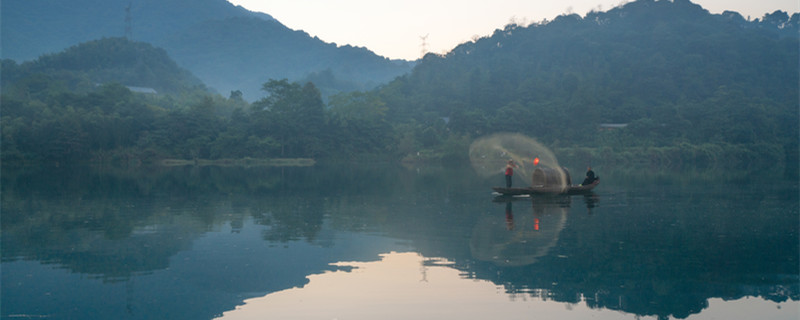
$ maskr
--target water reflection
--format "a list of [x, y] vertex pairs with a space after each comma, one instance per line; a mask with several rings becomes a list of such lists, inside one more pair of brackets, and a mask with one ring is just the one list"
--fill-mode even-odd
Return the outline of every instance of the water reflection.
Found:
[[[501, 197], [495, 198], [495, 202], [505, 203], [505, 224], [501, 224], [497, 217], [485, 216], [480, 218], [473, 229], [470, 245], [472, 256], [476, 259], [483, 261], [488, 261], [498, 266], [524, 266], [536, 263], [537, 259], [548, 254], [551, 248], [557, 244], [559, 235], [566, 224], [570, 198], [569, 196], [536, 196], [532, 197]], [[525, 205], [530, 207], [515, 215], [513, 211], [515, 201], [518, 207]]]
[[[381, 260], [373, 262], [340, 262], [332, 264], [338, 267], [348, 267], [348, 271], [331, 271], [319, 274], [309, 275], [307, 285], [245, 300], [243, 304], [217, 318], [226, 320], [271, 318], [278, 319], [528, 319], [533, 318], [556, 319], [654, 319], [659, 317], [639, 316], [621, 313], [608, 309], [592, 307], [591, 302], [595, 297], [578, 297], [578, 301], [565, 305], [551, 302], [546, 294], [498, 294], [504, 288], [485, 280], [467, 281], [458, 270], [451, 267], [453, 262], [440, 258], [426, 258], [414, 252], [396, 253], [381, 254]], [[776, 304], [760, 299], [728, 301], [712, 298], [705, 314], [691, 317], [691, 319], [757, 319], [769, 314], [778, 319], [791, 319], [797, 315], [797, 304]]]
[[[2, 317], [38, 314], [52, 318], [209, 319], [247, 302], [243, 310], [263, 297], [272, 302], [281, 297], [296, 299], [327, 290], [356, 299], [371, 291], [379, 297], [396, 285], [410, 293], [390, 297], [386, 311], [403, 301], [427, 306], [455, 301], [476, 306], [465, 319], [476, 319], [485, 312], [507, 310], [509, 319], [552, 309], [555, 318], [595, 316], [602, 319], [642, 317], [669, 318], [699, 317], [739, 306], [772, 306], [767, 316], [795, 319], [799, 297], [798, 186], [753, 181], [743, 184], [661, 180], [650, 184], [641, 177], [629, 184], [607, 172], [603, 188], [593, 195], [493, 200], [485, 183], [460, 170], [365, 167], [322, 167], [289, 169], [185, 168], [141, 172], [80, 170], [2, 172]], [[340, 312], [345, 315], [369, 314], [362, 304]], [[406, 283], [393, 283], [393, 276], [408, 275]], [[371, 285], [357, 286], [360, 279], [372, 279]], [[273, 303], [266, 316], [282, 309]], [[415, 300], [417, 295], [432, 301]]]
[[593, 209], [594, 208], [598, 206], [597, 204], [600, 200], [600, 198], [596, 193], [592, 192], [583, 195], [583, 201], [585, 204], [587, 209], [587, 213], [591, 214]]
[[[476, 263], [467, 268], [475, 279], [488, 279], [503, 286], [511, 294], [545, 295], [553, 300], [569, 303], [583, 302], [592, 307], [624, 311], [640, 315], [654, 315], [660, 319], [688, 317], [702, 312], [709, 307], [709, 297], [720, 297], [728, 301], [756, 296], [777, 303], [791, 301], [789, 307], [796, 313], [798, 296], [797, 222], [789, 220], [797, 217], [796, 201], [783, 203], [786, 207], [772, 206], [788, 195], [770, 186], [758, 193], [734, 191], [726, 186], [705, 186], [699, 191], [693, 188], [680, 189], [639, 190], [623, 194], [609, 194], [611, 210], [595, 211], [600, 195], [588, 195], [582, 198], [589, 214], [580, 214], [579, 208], [566, 210], [564, 226], [558, 225], [557, 245], [547, 246], [547, 253], [525, 263], [514, 265], [486, 259], [491, 265]], [[564, 210], [571, 206], [571, 197], [561, 198], [532, 198], [534, 217]], [[511, 232], [502, 233], [496, 226], [494, 230], [501, 248], [510, 239], [526, 239], [526, 234]], [[517, 229], [518, 212], [508, 213], [521, 201], [515, 201], [512, 206], [506, 203], [506, 225], [513, 225], [512, 231]], [[526, 230], [536, 230], [537, 221], [527, 222]], [[494, 200], [508, 201], [509, 197]], [[525, 250], [513, 250], [519, 254]]]

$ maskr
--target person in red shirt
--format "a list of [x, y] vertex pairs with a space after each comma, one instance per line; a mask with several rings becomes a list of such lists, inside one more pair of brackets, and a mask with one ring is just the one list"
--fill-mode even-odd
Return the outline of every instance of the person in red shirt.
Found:
[[509, 160], [507, 163], [505, 171], [505, 175], [506, 185], [507, 188], [510, 188], [512, 185], [513, 168], [518, 167], [514, 164], [513, 160]]

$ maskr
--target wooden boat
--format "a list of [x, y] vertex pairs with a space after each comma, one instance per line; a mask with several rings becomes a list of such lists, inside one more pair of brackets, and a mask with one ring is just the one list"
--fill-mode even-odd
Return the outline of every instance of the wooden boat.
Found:
[[551, 186], [539, 185], [528, 187], [522, 187], [524, 188], [516, 187], [509, 188], [503, 187], [491, 187], [494, 191], [503, 195], [511, 196], [518, 195], [553, 195], [562, 194], [571, 195], [588, 193], [599, 184], [599, 180], [596, 181], [588, 185], [571, 185], [564, 188], [557, 186]]
[[518, 195], [534, 195], [541, 194], [554, 195], [565, 194], [567, 195], [588, 193], [599, 184], [599, 178], [592, 183], [587, 185], [572, 185], [570, 175], [566, 168], [537, 168], [533, 173], [531, 186], [522, 188], [491, 187], [494, 191], [503, 195], [511, 196]]

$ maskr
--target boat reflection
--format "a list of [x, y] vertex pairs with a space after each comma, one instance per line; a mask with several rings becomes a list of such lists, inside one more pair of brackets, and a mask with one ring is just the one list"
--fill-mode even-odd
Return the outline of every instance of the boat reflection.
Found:
[[[505, 203], [505, 223], [500, 225], [494, 216], [485, 216], [475, 225], [470, 242], [470, 249], [474, 259], [491, 262], [498, 266], [522, 266], [534, 264], [541, 257], [546, 255], [557, 243], [561, 232], [564, 228], [572, 199], [571, 196], [548, 196], [514, 197], [501, 196], [494, 198], [494, 202]], [[589, 211], [595, 207], [600, 198], [594, 194], [588, 194], [583, 197]], [[530, 209], [522, 213], [514, 214], [513, 207], [515, 202], [522, 204], [530, 203]]]
[[590, 214], [592, 213], [592, 209], [595, 208], [600, 200], [598, 195], [592, 192], [583, 195], [583, 200], [587, 208], [587, 213]]

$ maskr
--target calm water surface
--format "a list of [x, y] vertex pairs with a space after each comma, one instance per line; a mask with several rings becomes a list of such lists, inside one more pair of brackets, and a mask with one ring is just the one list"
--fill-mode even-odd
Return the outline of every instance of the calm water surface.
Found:
[[603, 182], [591, 195], [508, 199], [495, 198], [488, 187], [502, 183], [502, 177], [483, 181], [468, 169], [320, 165], [310, 168], [186, 168], [135, 170], [105, 170], [78, 168], [6, 170], [2, 174], [2, 284], [0, 311], [3, 319], [584, 319], [796, 319], [800, 317], [798, 181], [747, 174], [721, 177], [710, 174], [652, 174], [595, 168]]

